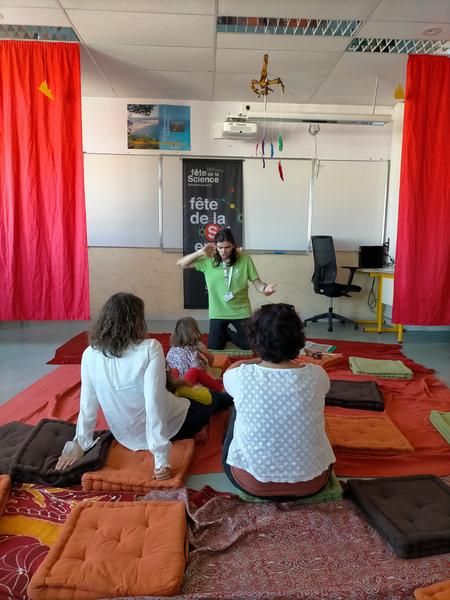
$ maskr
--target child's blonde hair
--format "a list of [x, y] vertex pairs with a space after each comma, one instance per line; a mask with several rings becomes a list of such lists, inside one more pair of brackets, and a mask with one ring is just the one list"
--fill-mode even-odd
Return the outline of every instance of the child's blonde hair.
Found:
[[201, 333], [197, 321], [192, 317], [186, 317], [178, 320], [175, 326], [174, 332], [170, 338], [170, 342], [171, 346], [194, 346], [201, 340]]

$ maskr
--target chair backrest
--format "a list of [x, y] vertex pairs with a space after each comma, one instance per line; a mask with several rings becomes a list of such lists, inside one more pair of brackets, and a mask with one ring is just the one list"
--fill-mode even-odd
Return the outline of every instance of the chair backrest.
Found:
[[333, 240], [332, 236], [311, 236], [314, 261], [314, 271], [312, 279], [315, 291], [318, 292], [318, 288], [324, 284], [331, 284], [335, 282], [337, 272], [336, 259]]

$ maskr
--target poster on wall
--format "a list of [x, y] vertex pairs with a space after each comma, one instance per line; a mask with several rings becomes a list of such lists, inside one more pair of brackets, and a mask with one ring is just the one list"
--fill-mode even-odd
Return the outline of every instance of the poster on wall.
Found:
[[[189, 254], [198, 250], [205, 244], [214, 240], [214, 236], [219, 230], [229, 227], [232, 231], [238, 247], [242, 245], [243, 186], [242, 171], [242, 160], [198, 159], [183, 159], [183, 255]], [[184, 308], [208, 308], [208, 299], [204, 276], [194, 269], [185, 269], [183, 273], [184, 277]]]
[[128, 149], [141, 149], [187, 151], [191, 150], [190, 139], [190, 106], [178, 105], [150, 104], [127, 104], [128, 115], [127, 122]]

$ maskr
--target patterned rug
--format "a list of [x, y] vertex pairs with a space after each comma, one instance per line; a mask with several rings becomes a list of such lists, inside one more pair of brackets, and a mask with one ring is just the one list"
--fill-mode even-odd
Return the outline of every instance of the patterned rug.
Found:
[[145, 499], [176, 499], [185, 501], [191, 519], [189, 534], [190, 552], [182, 590], [176, 600], [335, 600], [411, 600], [415, 588], [448, 579], [450, 566], [450, 554], [432, 556], [420, 559], [406, 560], [398, 558], [385, 541], [368, 523], [359, 508], [349, 500], [304, 506], [295, 503], [247, 504], [228, 494], [214, 494], [212, 490], [188, 495], [184, 489], [170, 492], [152, 492]]

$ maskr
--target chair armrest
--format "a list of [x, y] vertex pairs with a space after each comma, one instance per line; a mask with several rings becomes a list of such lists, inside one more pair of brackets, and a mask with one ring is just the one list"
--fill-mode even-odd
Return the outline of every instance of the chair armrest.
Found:
[[356, 266], [342, 266], [341, 268], [349, 269], [349, 274], [348, 279], [346, 285], [349, 288], [352, 283], [352, 282], [355, 272], [360, 268]]

